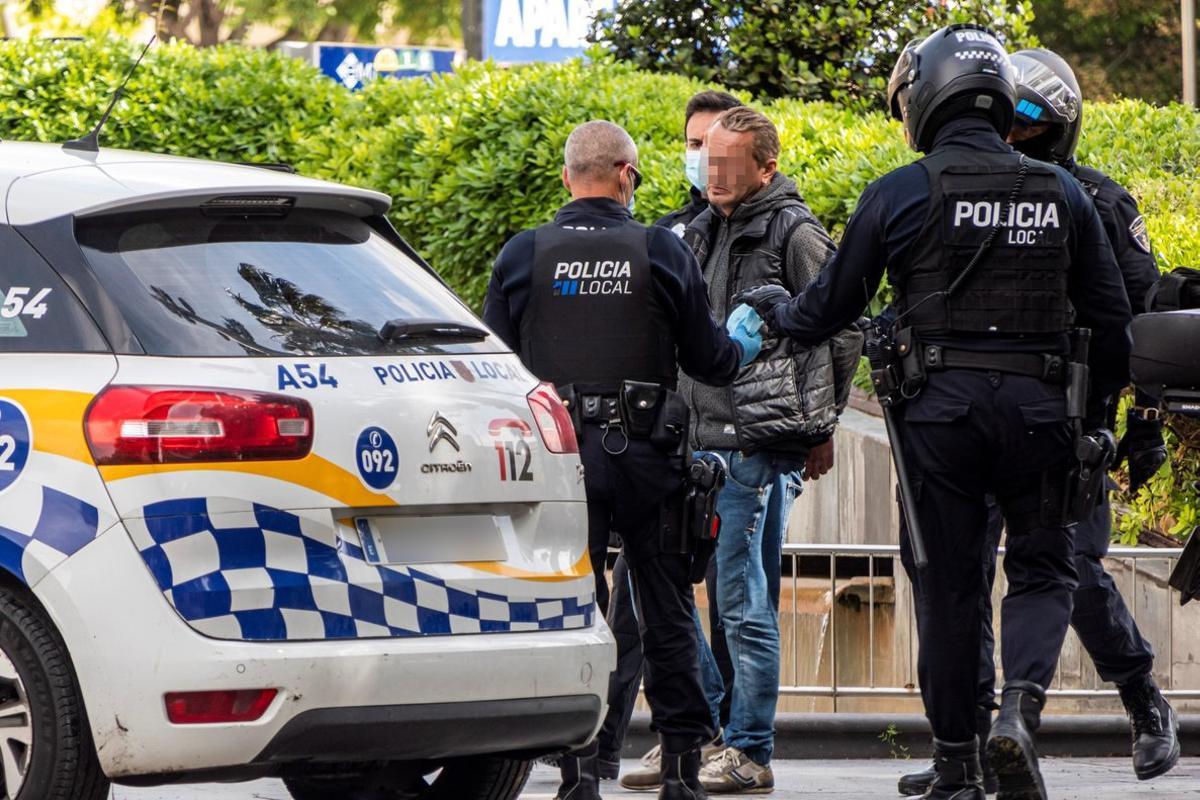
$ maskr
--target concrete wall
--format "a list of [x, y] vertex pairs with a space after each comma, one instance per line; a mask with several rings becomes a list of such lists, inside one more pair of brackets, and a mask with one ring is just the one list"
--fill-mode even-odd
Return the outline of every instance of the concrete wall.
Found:
[[849, 407], [843, 415], [835, 437], [835, 468], [819, 480], [805, 482], [803, 496], [795, 505], [788, 534], [788, 541], [799, 543], [898, 544], [899, 510], [894, 498], [894, 473], [883, 419]]

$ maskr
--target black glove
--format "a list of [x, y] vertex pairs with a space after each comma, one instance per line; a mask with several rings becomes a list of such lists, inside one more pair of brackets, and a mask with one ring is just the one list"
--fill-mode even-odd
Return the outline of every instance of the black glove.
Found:
[[772, 309], [781, 304], [789, 302], [791, 298], [790, 293], [780, 285], [767, 284], [742, 291], [735, 295], [732, 302], [733, 306], [744, 304], [751, 306], [769, 327], [769, 314]]
[[1147, 419], [1136, 409], [1130, 408], [1127, 413], [1127, 431], [1120, 443], [1114, 463], [1114, 467], [1120, 464], [1124, 459], [1128, 458], [1129, 492], [1133, 495], [1152, 477], [1156, 474], [1167, 460], [1168, 455], [1163, 436], [1164, 422], [1159, 418]]

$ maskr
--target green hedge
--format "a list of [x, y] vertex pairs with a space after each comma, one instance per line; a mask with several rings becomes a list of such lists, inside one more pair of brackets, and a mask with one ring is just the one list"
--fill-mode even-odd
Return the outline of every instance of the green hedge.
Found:
[[[183, 44], [155, 45], [132, 79], [120, 104], [102, 133], [102, 145], [233, 161], [297, 162], [309, 152], [304, 143], [355, 108], [354, 98], [332, 81], [315, 78], [313, 68], [296, 59], [275, 56], [264, 51], [227, 47], [199, 50]], [[60, 142], [82, 135], [94, 125], [141, 48], [122, 41], [56, 42], [13, 40], [0, 43], [0, 138]]]
[[[480, 304], [492, 261], [505, 240], [523, 228], [545, 222], [567, 197], [560, 183], [561, 149], [574, 124], [600, 116], [624, 125], [639, 144], [646, 183], [638, 194], [637, 216], [650, 222], [687, 198], [682, 168], [682, 107], [701, 85], [683, 77], [642, 73], [629, 66], [606, 61], [507, 69], [477, 63], [431, 81], [381, 81], [353, 96], [300, 61], [234, 47], [194, 50], [182, 45], [152, 50], [103, 135], [108, 145], [235, 161], [284, 161], [311, 175], [379, 189], [396, 199], [391, 216], [396, 225], [470, 303]], [[1130, 100], [1088, 106], [1082, 160], [1109, 172], [1140, 199], [1163, 267], [1200, 264], [1200, 114], [1180, 106], [1159, 108]], [[3, 42], [0, 52], [0, 138], [62, 141], [85, 131], [138, 51], [135, 46], [114, 40], [79, 43]], [[781, 100], [763, 107], [781, 129], [783, 170], [797, 178], [812, 208], [838, 237], [863, 187], [880, 175], [913, 159], [896, 124], [881, 114], [857, 114], [826, 104]], [[1162, 473], [1122, 520], [1127, 536], [1144, 526], [1179, 531], [1196, 516], [1197, 498], [1191, 483], [1200, 468], [1195, 429], [1187, 428], [1174, 442], [1177, 471]]]

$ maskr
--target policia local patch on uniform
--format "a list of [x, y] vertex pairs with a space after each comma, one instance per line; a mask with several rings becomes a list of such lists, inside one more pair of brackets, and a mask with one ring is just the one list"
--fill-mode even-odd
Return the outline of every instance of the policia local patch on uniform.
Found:
[[945, 243], [953, 245], [978, 245], [997, 227], [1003, 228], [997, 244], [1001, 246], [1059, 246], [1066, 241], [1066, 228], [1069, 222], [1060, 203], [1052, 199], [1020, 200], [1014, 203], [989, 198], [983, 199], [959, 194], [945, 196]]
[[1129, 230], [1130, 236], [1132, 240], [1139, 249], [1148, 254], [1152, 252], [1147, 225], [1144, 216], [1139, 215], [1130, 225]]

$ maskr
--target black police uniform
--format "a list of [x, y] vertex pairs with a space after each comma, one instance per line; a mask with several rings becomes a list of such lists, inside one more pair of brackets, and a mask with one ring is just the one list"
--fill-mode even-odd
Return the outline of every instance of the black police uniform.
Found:
[[[520, 356], [532, 373], [559, 386], [572, 384], [580, 395], [615, 396], [623, 380], [655, 382], [674, 389], [678, 368], [704, 382], [727, 385], [737, 372], [742, 349], [711, 319], [703, 278], [693, 256], [679, 238], [663, 228], [646, 228], [633, 220], [627, 209], [609, 198], [578, 199], [561, 208], [552, 224], [516, 235], [498, 256], [485, 303], [484, 319]], [[589, 542], [599, 597], [605, 598], [604, 559], [610, 530], [620, 534], [635, 593], [645, 659], [645, 690], [652, 712], [652, 728], [662, 734], [665, 751], [678, 753], [690, 750], [714, 735], [700, 680], [689, 557], [664, 553], [659, 550], [659, 506], [681, 481], [680, 464], [648, 441], [626, 439], [614, 430], [585, 422], [579, 438], [588, 500]]]
[[901, 532], [902, 555], [915, 586], [920, 643], [919, 674], [923, 698], [936, 738], [948, 742], [974, 741], [980, 641], [979, 569], [984, 562], [988, 492], [996, 494], [1010, 530], [1002, 635], [1005, 678], [1049, 686], [1069, 619], [1076, 580], [1071, 529], [1042, 519], [1043, 482], [1064, 482], [1072, 445], [1062, 384], [979, 365], [1016, 354], [1067, 356], [1070, 298], [1077, 325], [1093, 329], [1092, 376], [1096, 392], [1107, 396], [1127, 384], [1129, 304], [1102, 224], [1082, 187], [1064, 170], [1033, 161], [1010, 228], [1004, 231], [961, 292], [948, 302], [937, 295], [967, 263], [1009, 201], [1020, 159], [987, 119], [972, 115], [950, 121], [940, 128], [925, 160], [894, 171], [868, 187], [846, 229], [841, 249], [820, 277], [800, 297], [767, 313], [768, 324], [806, 344], [822, 341], [852, 322], [875, 293], [886, 266], [905, 325], [917, 328], [923, 344], [944, 347], [942, 369], [931, 371], [921, 394], [901, 407], [898, 425], [911, 475], [930, 565], [916, 575], [906, 531]]
[[[1112, 578], [1100, 562], [1108, 553], [1112, 535], [1112, 509], [1106, 491], [1091, 517], [1080, 521], [1075, 530], [1075, 563], [1080, 585], [1075, 592], [1071, 623], [1102, 679], [1120, 685], [1152, 671], [1154, 650], [1142, 635]], [[1160, 275], [1150, 244], [1145, 221], [1133, 197], [1122, 187], [1099, 170], [1081, 166], [1072, 161], [1066, 166], [1093, 199], [1114, 254], [1134, 314], [1142, 312], [1147, 294]], [[996, 566], [994, 546], [986, 582], [983, 612], [985, 625], [981, 658], [980, 705], [991, 705], [994, 696], [995, 678], [991, 628], [992, 610], [990, 588], [993, 584]], [[989, 527], [989, 541], [999, 543], [1004, 522], [997, 508], [993, 507]]]
[[[1076, 592], [1072, 624], [1102, 679], [1119, 685], [1152, 671], [1154, 655], [1152, 648], [1141, 634], [1112, 578], [1103, 568], [1100, 559], [1107, 555], [1112, 533], [1112, 512], [1106, 492], [1103, 501], [1092, 519], [1081, 522], [1076, 531], [1076, 562], [1080, 583]], [[1134, 314], [1144, 312], [1146, 296], [1160, 275], [1150, 244], [1146, 223], [1134, 199], [1125, 189], [1098, 170], [1073, 164], [1068, 167], [1093, 198], [1119, 266]]]
[[[638, 621], [633, 603], [627, 565], [623, 556], [618, 556], [612, 571], [613, 584], [611, 597], [606, 619], [618, 643], [618, 662], [612, 678], [609, 709], [598, 737], [601, 767], [614, 777], [619, 767], [620, 755], [631, 718], [642, 676], [643, 657], [638, 632]], [[681, 238], [688, 225], [708, 207], [708, 202], [700, 191], [691, 186], [688, 204], [661, 217], [653, 225], [669, 230]], [[733, 667], [725, 637], [713, 634], [711, 648], [726, 687], [720, 710], [722, 722], [727, 721], [730, 707]], [[716, 604], [715, 580], [716, 558], [710, 561], [706, 578], [710, 629], [715, 632], [721, 629], [719, 610]]]

